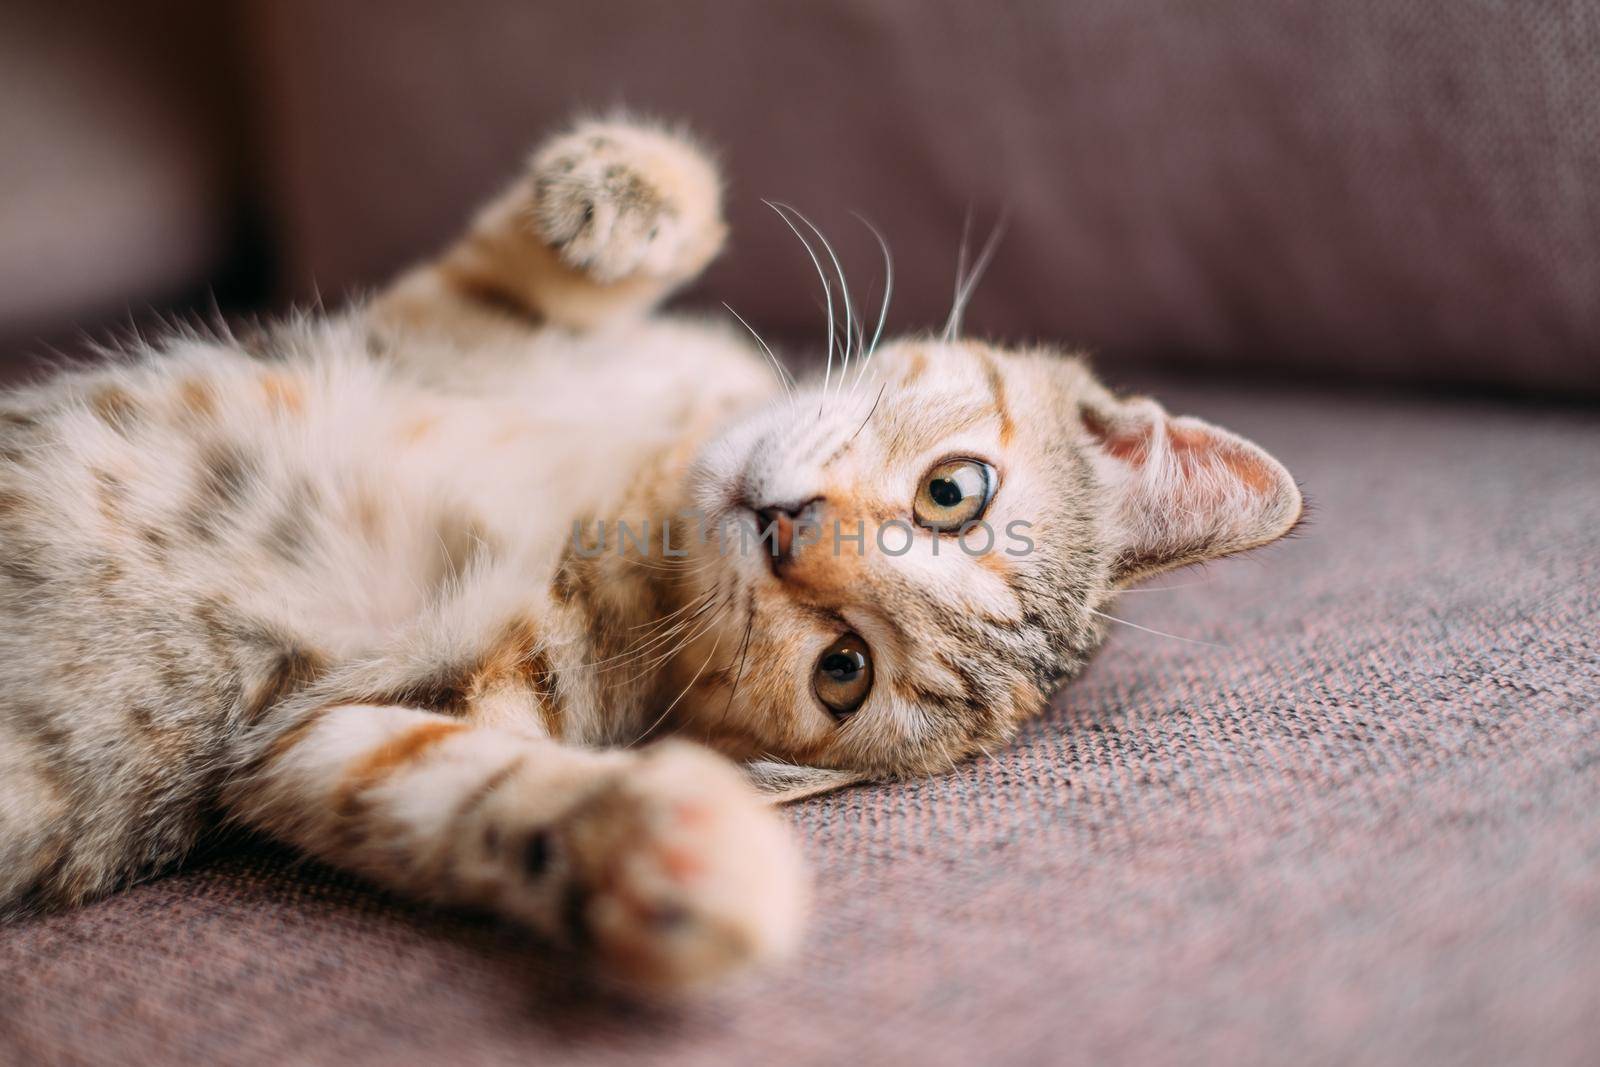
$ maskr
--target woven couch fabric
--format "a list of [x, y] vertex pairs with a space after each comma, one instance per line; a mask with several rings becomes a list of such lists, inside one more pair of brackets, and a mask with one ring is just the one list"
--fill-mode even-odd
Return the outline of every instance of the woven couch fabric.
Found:
[[978, 240], [995, 214], [1009, 207], [1012, 227], [969, 316], [974, 328], [1018, 338], [1055, 338], [1190, 367], [1250, 366], [1264, 371], [1600, 392], [1600, 5], [1590, 0], [1138, 0], [783, 0], [779, 2], [614, 0], [562, 5], [506, 0], [394, 0], [377, 20], [359, 5], [259, 0], [249, 41], [260, 50], [273, 187], [297, 295], [373, 284], [458, 229], [471, 207], [515, 171], [533, 139], [580, 109], [623, 103], [694, 124], [725, 156], [735, 243], [696, 298], [717, 312], [725, 299], [768, 337], [823, 337], [811, 263], [761, 197], [794, 202], [836, 239], [863, 305], [878, 251], [850, 210], [872, 217], [899, 253], [895, 325], [923, 329], [944, 321], [965, 209], [976, 208]]
[[1120, 602], [1121, 616], [1191, 641], [1121, 628], [1099, 661], [1008, 751], [925, 783], [857, 789], [789, 809], [817, 870], [817, 907], [804, 957], [786, 971], [686, 1008], [636, 1002], [572, 981], [560, 961], [504, 927], [397, 903], [343, 876], [263, 848], [234, 852], [87, 908], [0, 928], [0, 1060], [7, 1063], [624, 1064], [1050, 1063], [1581, 1064], [1600, 1058], [1600, 419], [1590, 413], [1167, 388], [1160, 395], [1258, 439], [1288, 462], [1318, 507], [1305, 536], [1248, 560], [1165, 577]]

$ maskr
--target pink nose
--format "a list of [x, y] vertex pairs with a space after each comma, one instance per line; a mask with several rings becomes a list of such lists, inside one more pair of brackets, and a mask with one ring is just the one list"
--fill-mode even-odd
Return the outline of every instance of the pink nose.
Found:
[[792, 551], [795, 516], [786, 509], [775, 507], [755, 509], [760, 522], [761, 536], [764, 544], [770, 545], [769, 550], [776, 560], [787, 560]]
[[807, 520], [816, 505], [820, 504], [822, 498], [814, 498], [797, 505], [773, 505], [751, 508], [758, 518], [760, 549], [769, 554], [774, 574], [779, 574], [783, 566], [792, 560], [795, 547], [795, 533], [797, 525]]

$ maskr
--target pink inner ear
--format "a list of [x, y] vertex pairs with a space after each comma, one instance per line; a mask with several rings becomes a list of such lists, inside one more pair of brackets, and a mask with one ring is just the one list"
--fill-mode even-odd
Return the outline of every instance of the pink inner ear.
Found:
[[1258, 458], [1236, 443], [1183, 419], [1177, 419], [1167, 424], [1168, 435], [1173, 454], [1183, 466], [1185, 475], [1193, 474], [1199, 465], [1207, 463], [1222, 465], [1255, 493], [1266, 493], [1274, 487], [1274, 480], [1270, 471]]
[[1298, 495], [1274, 462], [1256, 447], [1220, 429], [1191, 418], [1170, 418], [1153, 400], [1129, 400], [1110, 412], [1084, 405], [1080, 412], [1084, 427], [1106, 461], [1122, 469], [1123, 477], [1108, 471], [1108, 483], [1118, 495], [1119, 568], [1130, 575], [1206, 559], [1262, 544], [1283, 534], [1298, 512]]
[[1096, 408], [1086, 403], [1079, 406], [1079, 414], [1083, 425], [1090, 436], [1109, 455], [1137, 468], [1142, 467], [1149, 450], [1151, 432], [1157, 422], [1142, 411], [1138, 420], [1123, 419], [1121, 426], [1113, 426], [1111, 421]]
[[1169, 454], [1179, 465], [1186, 479], [1206, 465], [1220, 464], [1254, 493], [1267, 493], [1275, 487], [1272, 472], [1248, 449], [1203, 425], [1184, 418], [1169, 419], [1156, 410], [1140, 412], [1136, 420], [1114, 427], [1090, 407], [1082, 410], [1083, 423], [1091, 436], [1109, 456], [1142, 470], [1152, 451], [1153, 436], [1158, 430], [1166, 434]]

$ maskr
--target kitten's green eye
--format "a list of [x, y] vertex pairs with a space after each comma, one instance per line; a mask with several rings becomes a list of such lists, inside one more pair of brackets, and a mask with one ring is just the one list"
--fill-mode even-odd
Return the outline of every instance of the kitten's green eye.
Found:
[[913, 505], [914, 516], [920, 525], [938, 531], [959, 529], [963, 525], [981, 518], [993, 495], [996, 481], [994, 469], [987, 463], [970, 459], [944, 460], [932, 468], [924, 478]]
[[813, 688], [817, 697], [836, 718], [842, 718], [854, 712], [864, 702], [872, 687], [873, 671], [870, 650], [860, 637], [852, 633], [839, 638], [823, 652], [818, 661], [813, 675]]

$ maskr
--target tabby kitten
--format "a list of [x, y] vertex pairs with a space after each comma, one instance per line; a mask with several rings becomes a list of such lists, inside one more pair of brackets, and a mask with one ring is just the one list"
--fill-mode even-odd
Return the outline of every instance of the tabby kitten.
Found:
[[0, 413], [0, 913], [86, 900], [176, 863], [219, 824], [244, 825], [406, 894], [494, 911], [584, 949], [616, 972], [663, 987], [687, 984], [786, 954], [798, 940], [807, 894], [798, 850], [760, 790], [791, 796], [855, 780], [930, 773], [1003, 743], [1101, 643], [1105, 608], [1118, 589], [1147, 574], [1272, 542], [1296, 523], [1302, 501], [1286, 470], [1251, 443], [1144, 399], [1115, 399], [1073, 357], [962, 340], [902, 339], [792, 391], [730, 327], [649, 314], [663, 296], [699, 273], [724, 242], [719, 175], [704, 154], [676, 132], [616, 119], [583, 123], [548, 142], [456, 245], [362, 306], [241, 340], [188, 336], [3, 396]]

